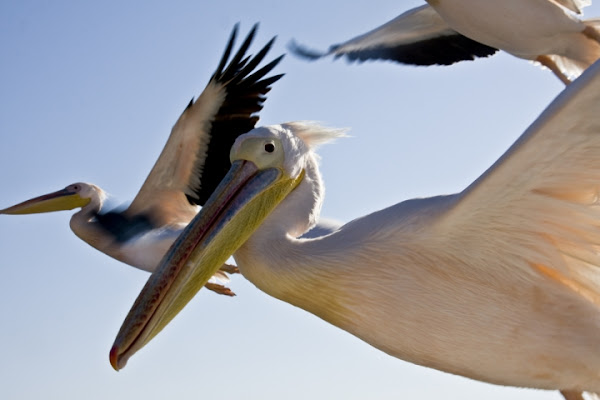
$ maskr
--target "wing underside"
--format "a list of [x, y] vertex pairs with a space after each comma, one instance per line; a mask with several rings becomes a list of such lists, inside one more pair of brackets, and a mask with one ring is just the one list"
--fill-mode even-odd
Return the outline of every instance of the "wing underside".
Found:
[[254, 127], [258, 120], [258, 114], [273, 83], [283, 75], [266, 76], [281, 61], [282, 55], [258, 69], [258, 65], [264, 60], [274, 41], [274, 37], [254, 56], [246, 54], [255, 36], [257, 27], [253, 27], [237, 51], [229, 61], [237, 34], [237, 25], [233, 31], [218, 67], [204, 90], [198, 98], [190, 102], [174, 126], [162, 152], [138, 194], [126, 212], [130, 214], [148, 214], [158, 224], [187, 222], [197, 213], [197, 205], [203, 205], [229, 168], [229, 150], [236, 138]]
[[427, 4], [408, 11], [383, 25], [371, 31], [340, 44], [331, 46], [328, 52], [318, 52], [292, 42], [290, 49], [294, 54], [312, 60], [331, 55], [336, 58], [345, 57], [350, 61], [387, 60], [414, 65], [448, 65], [465, 60], [472, 60], [478, 57], [486, 57], [495, 53], [498, 50], [463, 36], [449, 27], [434, 9]]
[[600, 64], [596, 63], [560, 95], [501, 158], [477, 180], [458, 196], [454, 205], [437, 219], [432, 229], [447, 249], [457, 249], [461, 246], [468, 246], [471, 259], [464, 262], [476, 265], [478, 260], [496, 258], [506, 273], [543, 274], [573, 289], [600, 305], [600, 73]]

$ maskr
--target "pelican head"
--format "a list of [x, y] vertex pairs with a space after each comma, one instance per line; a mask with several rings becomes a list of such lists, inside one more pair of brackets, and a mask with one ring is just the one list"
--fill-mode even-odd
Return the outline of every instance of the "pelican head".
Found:
[[43, 213], [56, 211], [69, 210], [77, 208], [82, 208], [86, 206], [95, 198], [99, 196], [99, 189], [94, 185], [79, 182], [70, 185], [60, 190], [40, 196], [34, 198], [20, 203], [2, 210], [0, 210], [0, 214], [18, 215], [25, 214]]
[[[228, 173], [200, 212], [187, 227], [162, 260], [158, 269], [151, 276], [125, 320], [110, 352], [111, 365], [117, 370], [124, 367], [129, 357], [140, 349], [162, 330], [231, 255], [236, 252], [279, 204], [302, 183], [306, 175], [307, 159], [312, 155], [310, 147], [298, 134], [312, 125], [301, 123], [291, 123], [255, 129], [237, 139], [231, 150], [230, 157], [232, 164]], [[321, 140], [316, 133], [312, 144]], [[342, 131], [335, 131], [339, 137]], [[334, 136], [330, 133], [328, 141]]]

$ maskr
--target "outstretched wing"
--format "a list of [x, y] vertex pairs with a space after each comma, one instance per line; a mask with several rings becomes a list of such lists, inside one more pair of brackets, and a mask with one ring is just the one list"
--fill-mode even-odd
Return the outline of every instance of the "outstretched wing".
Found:
[[238, 28], [236, 24], [220, 63], [205, 89], [197, 99], [191, 101], [174, 126], [162, 152], [138, 194], [126, 212], [131, 215], [148, 215], [153, 222], [160, 225], [189, 221], [197, 211], [196, 205], [203, 205], [230, 167], [229, 152], [236, 137], [254, 128], [259, 118], [257, 114], [261, 109], [272, 84], [284, 75], [276, 75], [264, 78], [280, 62], [282, 55], [257, 70], [276, 38], [271, 39], [254, 57], [245, 55], [256, 33], [257, 25], [254, 26], [232, 59], [228, 61], [234, 45]]
[[475, 41], [464, 36], [449, 27], [434, 9], [427, 5], [410, 10], [381, 26], [371, 31], [340, 44], [331, 46], [328, 52], [320, 52], [311, 50], [294, 42], [290, 44], [289, 48], [291, 52], [299, 56], [313, 60], [326, 56], [333, 55], [336, 59], [344, 55], [349, 61], [384, 60], [389, 60], [411, 65], [449, 65], [459, 61], [472, 60], [478, 57], [486, 57], [495, 53], [496, 49]]
[[515, 143], [491, 168], [455, 198], [455, 203], [435, 221], [432, 227], [436, 238], [444, 241], [440, 245], [474, 259], [489, 261], [492, 256], [507, 274], [518, 273], [525, 277], [529, 274], [542, 274], [569, 287], [595, 303], [600, 304], [600, 81], [600, 63], [596, 63], [576, 81], [567, 87]]

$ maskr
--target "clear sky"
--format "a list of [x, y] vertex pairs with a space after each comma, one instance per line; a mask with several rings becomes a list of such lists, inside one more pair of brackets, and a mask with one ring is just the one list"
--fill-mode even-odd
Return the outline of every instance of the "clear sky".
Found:
[[[121, 323], [149, 274], [117, 262], [74, 237], [68, 226], [69, 212], [0, 218], [0, 399], [263, 399], [559, 399], [558, 393], [497, 387], [419, 367], [391, 357], [303, 311], [265, 295], [238, 275], [230, 285], [239, 296], [230, 299], [203, 290], [169, 326], [118, 374], [109, 365], [108, 352]], [[0, 1], [0, 208], [81, 181], [97, 183], [121, 202], [132, 200], [167, 139], [171, 127], [192, 96], [200, 93], [216, 66], [234, 24], [241, 21], [242, 35], [257, 21], [261, 24], [254, 51], [274, 35], [279, 35], [272, 57], [284, 53], [291, 38], [320, 49], [371, 29], [423, 1], [310, 1], [287, 3], [273, 0], [188, 1], [22, 1]], [[549, 72], [503, 53], [484, 60], [445, 67], [418, 68], [385, 63], [350, 65], [342, 60], [307, 63], [288, 55], [276, 70], [287, 75], [274, 86], [261, 117], [261, 125], [294, 120], [318, 120], [331, 126], [351, 128], [351, 137], [321, 148], [322, 170], [327, 189], [323, 216], [346, 221], [408, 198], [460, 191], [503, 153], [564, 86]], [[600, 4], [586, 8], [587, 17], [600, 17]]]

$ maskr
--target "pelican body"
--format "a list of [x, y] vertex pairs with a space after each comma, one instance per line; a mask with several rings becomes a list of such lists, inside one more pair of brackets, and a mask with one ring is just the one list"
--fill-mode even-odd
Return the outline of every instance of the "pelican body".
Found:
[[[283, 57], [278, 57], [261, 68], [257, 68], [271, 48], [275, 38], [271, 39], [255, 56], [246, 54], [256, 33], [257, 25], [253, 27], [237, 52], [230, 58], [239, 27], [235, 25], [220, 63], [203, 92], [196, 100], [192, 99], [174, 126], [166, 144], [149, 175], [131, 205], [125, 210], [106, 210], [106, 193], [96, 185], [81, 182], [70, 185], [64, 189], [35, 198], [2, 210], [0, 214], [28, 214], [82, 208], [70, 219], [70, 227], [78, 237], [93, 247], [118, 260], [135, 267], [152, 272], [171, 245], [209, 197], [229, 168], [229, 149], [238, 136], [252, 129], [258, 121], [258, 114], [273, 83], [284, 75], [267, 76]], [[225, 265], [206, 286], [220, 294], [233, 295], [231, 291], [219, 283], [228, 282], [227, 273], [237, 272], [237, 267]]]
[[130, 219], [125, 220], [126, 216], [114, 212], [106, 213], [105, 206], [108, 196], [100, 187], [89, 183], [79, 182], [70, 185], [63, 189], [34, 198], [0, 211], [0, 214], [17, 215], [52, 212], [80, 208], [70, 219], [70, 228], [79, 238], [98, 250], [124, 263], [149, 272], [154, 271], [162, 257], [187, 223], [193, 218], [199, 208], [192, 205], [183, 209], [178, 214], [179, 221], [167, 225], [154, 227], [147, 216], [139, 214]]
[[428, 367], [500, 385], [560, 390], [567, 399], [581, 399], [582, 392], [600, 392], [600, 254], [600, 209], [598, 205], [598, 183], [600, 179], [600, 64], [596, 63], [560, 95], [498, 161], [462, 192], [451, 195], [409, 200], [355, 220], [320, 238], [298, 238], [316, 222], [323, 199], [323, 187], [314, 150], [318, 144], [339, 136], [340, 132], [301, 123], [291, 123], [255, 129], [237, 139], [231, 150], [232, 167], [200, 213], [189, 224], [151, 276], [123, 324], [109, 355], [115, 369], [123, 368], [128, 358], [151, 340], [175, 316], [232, 253], [242, 274], [260, 289], [277, 298], [308, 311], [393, 356]]
[[331, 46], [329, 52], [315, 52], [295, 44], [291, 44], [291, 51], [310, 60], [333, 54], [336, 58], [344, 55], [350, 60], [360, 60], [385, 59], [413, 65], [448, 65], [460, 61], [489, 56], [501, 49], [517, 57], [538, 62], [550, 69], [563, 83], [567, 84], [600, 57], [600, 19], [581, 20], [576, 16], [590, 1], [575, 0], [427, 0], [428, 4], [408, 11], [378, 28], [340, 44]]

